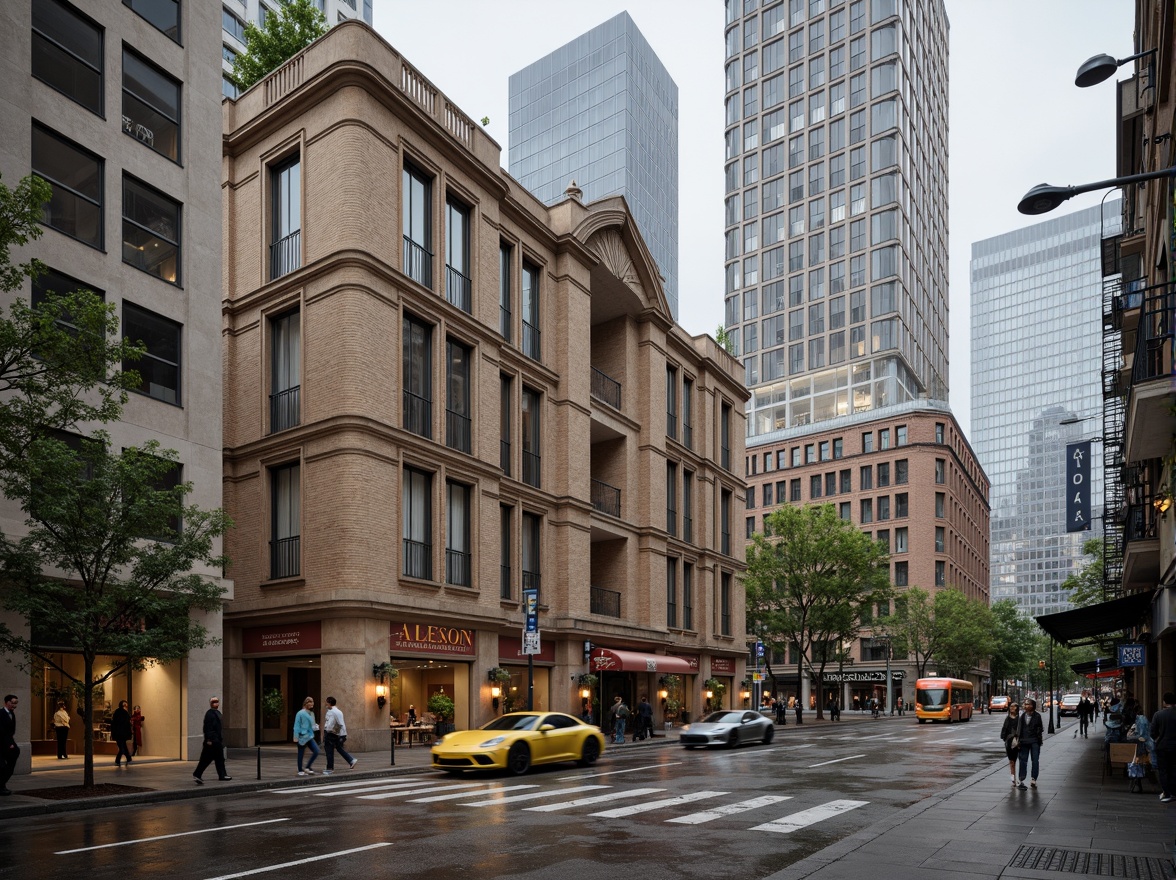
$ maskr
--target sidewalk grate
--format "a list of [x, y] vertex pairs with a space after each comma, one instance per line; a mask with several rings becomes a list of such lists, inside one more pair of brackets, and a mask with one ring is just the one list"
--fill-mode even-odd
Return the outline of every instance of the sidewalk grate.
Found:
[[1163, 859], [1065, 849], [1053, 847], [1027, 846], [1021, 845], [1009, 863], [1009, 867], [1121, 878], [1138, 878], [1142, 880], [1176, 880], [1176, 871], [1171, 862]]

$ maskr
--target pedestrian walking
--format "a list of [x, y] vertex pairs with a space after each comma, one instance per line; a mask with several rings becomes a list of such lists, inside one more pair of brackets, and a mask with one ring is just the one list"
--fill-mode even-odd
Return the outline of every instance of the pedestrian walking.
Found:
[[795, 701], [795, 720], [798, 725], [803, 723], [803, 702], [800, 698]]
[[[308, 696], [304, 699], [301, 710], [296, 714], [294, 724], [293, 737], [298, 746], [297, 757], [298, 776], [315, 775], [311, 768], [320, 751], [313, 735], [319, 728], [313, 713], [314, 702], [313, 698]], [[308, 747], [311, 752], [311, 756], [304, 769], [303, 762], [304, 754]]]
[[201, 754], [193, 776], [196, 784], [203, 785], [202, 775], [210, 763], [214, 764], [219, 780], [226, 781], [233, 779], [226, 773], [222, 718], [219, 708], [220, 703], [219, 698], [214, 696], [209, 701], [210, 707], [204, 716], [203, 727], [203, 744]]
[[327, 709], [323, 720], [324, 740], [327, 765], [323, 775], [329, 775], [333, 773], [335, 752], [337, 751], [353, 770], [359, 761], [346, 751], [344, 746], [347, 738], [347, 731], [343, 713], [337, 706], [336, 698], [329, 695], [326, 699]]
[[628, 706], [624, 703], [623, 698], [619, 695], [614, 696], [614, 703], [610, 710], [610, 716], [612, 721], [615, 744], [623, 744], [626, 720], [630, 713]]
[[1000, 737], [1004, 744], [1009, 764], [1010, 777], [1012, 786], [1017, 787], [1017, 763], [1019, 756], [1019, 743], [1016, 739], [1019, 726], [1019, 706], [1010, 700], [1006, 717], [1003, 722], [1000, 733]]
[[1040, 715], [1037, 711], [1037, 702], [1032, 699], [1026, 699], [1023, 704], [1024, 713], [1019, 718], [1017, 736], [1019, 743], [1019, 789], [1026, 790], [1025, 784], [1027, 765], [1031, 763], [1031, 772], [1030, 785], [1035, 789], [1039, 773], [1039, 758], [1044, 732], [1044, 726]]
[[143, 725], [145, 718], [141, 711], [141, 707], [137, 705], [133, 707], [131, 715], [131, 722], [133, 734], [133, 745], [132, 754], [138, 756], [140, 750], [143, 744]]
[[786, 726], [786, 704], [784, 700], [780, 698], [776, 698], [774, 705], [776, 718], [775, 719], [777, 725]]
[[905, 705], [902, 696], [899, 696], [896, 703], [897, 707], [898, 714], [901, 718], [904, 713]]
[[641, 694], [636, 710], [636, 728], [634, 732], [634, 741], [639, 739], [643, 740], [647, 737], [652, 738], [653, 732], [653, 710], [652, 706], [648, 701], [646, 695]]
[[8, 796], [13, 793], [7, 787], [7, 783], [13, 774], [20, 755], [20, 750], [15, 738], [16, 727], [15, 710], [18, 704], [18, 697], [12, 693], [4, 696], [4, 709], [0, 713], [0, 796]]
[[1153, 742], [1157, 764], [1157, 776], [1161, 790], [1160, 801], [1168, 804], [1176, 795], [1176, 694], [1166, 691], [1162, 697], [1163, 707], [1152, 716], [1150, 723], [1150, 731]]
[[1076, 734], [1088, 739], [1088, 731], [1090, 722], [1096, 713], [1096, 706], [1086, 693], [1084, 692], [1078, 706], [1078, 715], [1079, 727]]
[[127, 744], [133, 737], [133, 732], [130, 714], [127, 701], [121, 700], [112, 716], [110, 726], [110, 736], [117, 746], [115, 765], [117, 767], [121, 766], [121, 759], [125, 756], [128, 767], [132, 760]]
[[53, 724], [57, 745], [57, 759], [68, 759], [67, 750], [70, 727], [70, 715], [63, 700], [58, 700], [56, 710], [53, 717]]

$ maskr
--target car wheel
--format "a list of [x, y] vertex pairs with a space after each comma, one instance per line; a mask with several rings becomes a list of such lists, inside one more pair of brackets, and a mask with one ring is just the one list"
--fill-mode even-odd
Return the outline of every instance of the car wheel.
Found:
[[771, 725], [766, 726], [762, 740], [763, 744], [767, 745], [771, 743], [774, 737], [774, 727]]
[[508, 754], [507, 761], [507, 768], [513, 775], [523, 775], [529, 770], [531, 763], [531, 756], [529, 748], [525, 743], [516, 743], [511, 748]]
[[687, 744], [683, 747], [688, 750], [693, 750], [696, 746], [691, 744]]
[[736, 730], [732, 730], [728, 736], [727, 743], [727, 747], [731, 749], [737, 748], [740, 743], [738, 732]]
[[579, 766], [588, 766], [594, 763], [600, 755], [600, 748], [599, 744], [595, 738], [590, 737], [585, 742], [583, 746], [581, 758], [577, 762]]
[[917, 720], [920, 725], [924, 724], [926, 720], [927, 719], [919, 718]]

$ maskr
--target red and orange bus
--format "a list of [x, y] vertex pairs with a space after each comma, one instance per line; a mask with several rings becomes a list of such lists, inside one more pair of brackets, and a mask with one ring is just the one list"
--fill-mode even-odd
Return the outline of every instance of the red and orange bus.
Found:
[[974, 693], [974, 686], [970, 681], [948, 678], [923, 678], [916, 681], [915, 713], [920, 725], [928, 720], [951, 723], [955, 721], [970, 721], [972, 716]]

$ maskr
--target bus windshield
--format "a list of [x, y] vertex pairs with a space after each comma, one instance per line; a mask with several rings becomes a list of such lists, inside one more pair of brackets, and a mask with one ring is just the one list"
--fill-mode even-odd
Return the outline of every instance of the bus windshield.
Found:
[[937, 688], [921, 688], [916, 690], [916, 700], [926, 710], [942, 709], [948, 707], [949, 692], [948, 688], [935, 687]]

